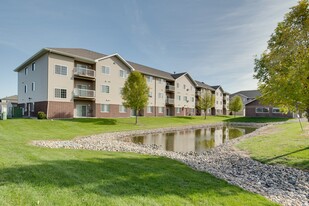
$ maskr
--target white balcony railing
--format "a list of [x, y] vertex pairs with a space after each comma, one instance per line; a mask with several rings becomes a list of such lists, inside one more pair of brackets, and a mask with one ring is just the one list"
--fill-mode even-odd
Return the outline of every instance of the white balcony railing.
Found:
[[174, 102], [175, 102], [173, 98], [166, 98], [166, 104], [174, 104]]
[[94, 98], [95, 96], [95, 91], [93, 90], [84, 89], [74, 88], [74, 97], [89, 98]]
[[167, 91], [175, 91], [175, 86], [171, 85], [167, 85], [166, 88]]
[[85, 68], [79, 67], [75, 67], [74, 70], [74, 75], [76, 75], [88, 77], [95, 78], [95, 70]]

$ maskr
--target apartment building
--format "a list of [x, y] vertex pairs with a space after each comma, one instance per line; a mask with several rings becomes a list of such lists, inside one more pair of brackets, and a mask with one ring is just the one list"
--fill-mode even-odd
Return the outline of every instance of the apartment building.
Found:
[[18, 102], [24, 111], [24, 115], [31, 116], [36, 116], [38, 111], [42, 111], [46, 113], [48, 118], [96, 117], [128, 117], [136, 113], [127, 108], [122, 105], [121, 91], [124, 85], [125, 80], [132, 71], [136, 70], [142, 73], [145, 77], [150, 90], [148, 106], [138, 115], [151, 116], [162, 116], [169, 115], [174, 116], [187, 115], [191, 115], [195, 113], [195, 91], [196, 83], [188, 73], [173, 74], [132, 62], [127, 61], [118, 54], [107, 55], [83, 49], [63, 48], [43, 48], [15, 69], [14, 71], [18, 72]]

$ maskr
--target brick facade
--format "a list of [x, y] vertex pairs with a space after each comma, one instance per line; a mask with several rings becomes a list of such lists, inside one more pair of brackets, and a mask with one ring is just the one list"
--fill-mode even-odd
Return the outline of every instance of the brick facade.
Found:
[[48, 109], [47, 118], [73, 118], [74, 114], [74, 103], [72, 102], [63, 102], [49, 101], [48, 104]]

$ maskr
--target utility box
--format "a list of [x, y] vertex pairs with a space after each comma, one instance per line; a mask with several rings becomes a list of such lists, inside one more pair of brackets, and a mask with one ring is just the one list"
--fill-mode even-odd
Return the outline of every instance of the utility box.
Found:
[[1, 117], [2, 120], [7, 120], [7, 113], [6, 112], [2, 112]]

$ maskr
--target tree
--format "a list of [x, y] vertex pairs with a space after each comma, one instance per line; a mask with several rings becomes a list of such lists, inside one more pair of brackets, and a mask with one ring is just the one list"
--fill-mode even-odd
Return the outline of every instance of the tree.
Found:
[[229, 103], [229, 108], [233, 113], [234, 111], [234, 116], [235, 118], [235, 113], [239, 111], [243, 108], [243, 105], [241, 97], [237, 95], [236, 97], [235, 95]]
[[267, 49], [259, 58], [255, 58], [254, 78], [258, 79], [259, 89], [262, 94], [261, 100], [263, 103], [273, 105], [279, 107], [285, 112], [292, 111], [297, 111], [301, 112], [306, 111], [308, 120], [309, 122], [309, 4], [308, 0], [300, 0], [298, 5], [291, 8], [290, 12], [286, 14], [284, 20], [280, 22], [269, 40]]
[[122, 90], [122, 97], [124, 101], [123, 104], [126, 107], [135, 110], [136, 114], [135, 124], [137, 124], [137, 118], [139, 111], [145, 107], [148, 103], [148, 99], [149, 89], [147, 85], [146, 81], [142, 74], [136, 71], [133, 71], [129, 76], [126, 81]]
[[215, 99], [214, 95], [213, 95], [209, 92], [207, 91], [203, 96], [199, 96], [198, 103], [197, 107], [199, 108], [197, 109], [204, 110], [204, 119], [206, 119], [207, 114], [207, 110], [210, 108], [214, 107]]

